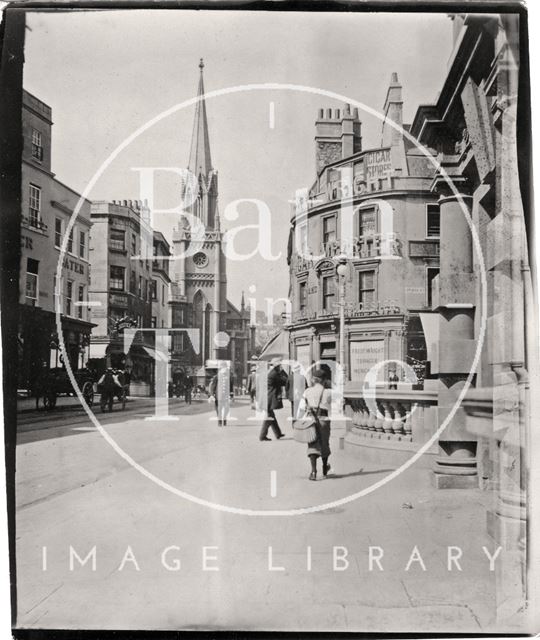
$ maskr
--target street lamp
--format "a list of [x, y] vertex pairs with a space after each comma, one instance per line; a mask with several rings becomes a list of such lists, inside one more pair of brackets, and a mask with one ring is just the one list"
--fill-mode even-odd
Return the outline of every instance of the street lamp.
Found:
[[345, 340], [345, 280], [348, 273], [348, 260], [345, 255], [341, 255], [336, 258], [337, 264], [336, 271], [338, 278], [338, 299], [340, 327], [339, 328], [339, 363], [342, 369], [342, 373], [344, 381], [347, 379], [346, 374]]

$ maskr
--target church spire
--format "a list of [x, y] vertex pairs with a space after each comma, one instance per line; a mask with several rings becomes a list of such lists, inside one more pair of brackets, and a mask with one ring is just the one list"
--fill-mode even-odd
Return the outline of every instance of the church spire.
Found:
[[204, 95], [204, 84], [203, 75], [204, 63], [202, 57], [199, 64], [200, 74], [198, 89], [198, 95], [199, 99], [196, 104], [194, 124], [192, 138], [188, 168], [194, 175], [198, 176], [202, 172], [206, 177], [210, 174], [212, 167], [205, 100]]

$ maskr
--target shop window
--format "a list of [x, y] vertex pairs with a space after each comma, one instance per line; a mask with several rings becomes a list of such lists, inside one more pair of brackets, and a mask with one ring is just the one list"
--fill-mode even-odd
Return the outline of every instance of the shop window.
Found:
[[80, 230], [79, 235], [79, 257], [80, 257], [84, 259], [86, 256], [86, 233]]
[[43, 159], [43, 153], [42, 136], [41, 132], [34, 129], [33, 128], [32, 133], [31, 154], [33, 158], [41, 162]]
[[426, 204], [426, 234], [428, 238], [440, 238], [440, 208], [438, 204]]
[[324, 276], [322, 279], [322, 298], [323, 310], [327, 311], [331, 311], [334, 309], [335, 291], [335, 279], [333, 275], [328, 276]]
[[83, 310], [85, 295], [85, 290], [84, 285], [79, 285], [78, 290], [78, 304], [77, 315], [79, 319], [83, 319]]
[[428, 267], [426, 271], [426, 276], [427, 280], [426, 284], [427, 298], [427, 304], [428, 308], [432, 308], [432, 302], [433, 304], [432, 295], [432, 284], [434, 279], [439, 273], [439, 268], [432, 267]]
[[39, 228], [41, 220], [41, 188], [33, 184], [29, 184], [29, 223], [31, 227]]
[[73, 289], [73, 281], [68, 280], [67, 282], [66, 289], [66, 313], [67, 317], [72, 315]]
[[39, 299], [39, 277], [38, 273], [39, 269], [39, 261], [35, 260], [31, 258], [27, 258], [27, 267], [25, 293], [26, 304], [37, 307]]
[[375, 271], [359, 271], [359, 301], [361, 304], [366, 306], [372, 304], [375, 300]]
[[62, 220], [59, 218], [55, 218], [55, 247], [59, 248], [61, 247], [62, 237]]
[[109, 244], [109, 248], [113, 250], [125, 251], [125, 231], [116, 229], [111, 229], [110, 236]]
[[110, 269], [109, 288], [113, 290], [124, 291], [125, 285], [125, 269], [122, 267], [111, 265]]

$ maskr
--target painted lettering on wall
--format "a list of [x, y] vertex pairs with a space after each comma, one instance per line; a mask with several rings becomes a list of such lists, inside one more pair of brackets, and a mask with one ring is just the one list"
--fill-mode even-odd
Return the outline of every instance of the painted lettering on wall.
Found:
[[76, 261], [66, 258], [63, 265], [64, 268], [79, 274], [84, 275], [84, 265], [81, 264]]
[[384, 340], [380, 339], [378, 340], [359, 340], [350, 342], [350, 360], [351, 380], [356, 381], [363, 382], [366, 374], [373, 366], [384, 360]]
[[382, 149], [366, 153], [364, 157], [366, 180], [370, 181], [385, 177], [391, 169], [390, 149]]

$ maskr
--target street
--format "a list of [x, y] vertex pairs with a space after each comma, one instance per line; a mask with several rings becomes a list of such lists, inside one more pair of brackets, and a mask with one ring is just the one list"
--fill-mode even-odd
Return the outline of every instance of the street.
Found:
[[[121, 458], [81, 411], [74, 409], [49, 415], [29, 413], [21, 416], [17, 454], [17, 565], [18, 627], [142, 629], [284, 629], [294, 630], [391, 631], [481, 631], [493, 625], [495, 578], [482, 545], [492, 554], [497, 549], [485, 532], [486, 494], [479, 491], [438, 491], [430, 487], [427, 471], [413, 467], [371, 493], [352, 502], [303, 515], [252, 516], [215, 510], [170, 493]], [[340, 449], [338, 438], [332, 437], [331, 475], [310, 483], [305, 446], [293, 441], [290, 428], [280, 441], [258, 442], [259, 424], [245, 399], [236, 401], [227, 427], [217, 427], [211, 405], [201, 401], [189, 407], [173, 399], [170, 412], [178, 421], [144, 420], [152, 411], [151, 399], [132, 401], [125, 412], [95, 413], [107, 432], [132, 459], [163, 482], [203, 500], [228, 507], [253, 510], [286, 510], [328, 503], [354, 493], [385, 477], [394, 467], [363, 464], [359, 450]], [[463, 551], [457, 563], [448, 563], [449, 546]]]

